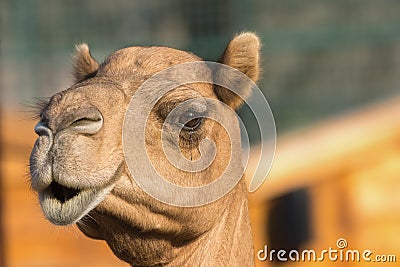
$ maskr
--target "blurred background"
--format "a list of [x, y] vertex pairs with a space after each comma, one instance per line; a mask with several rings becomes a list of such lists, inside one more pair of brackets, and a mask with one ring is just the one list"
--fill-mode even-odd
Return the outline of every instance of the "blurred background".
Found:
[[[346, 239], [349, 249], [369, 249], [376, 255], [397, 255], [397, 265], [400, 260], [400, 16], [400, 2], [396, 0], [339, 0], [333, 1], [311, 0], [218, 0], [170, 0], [130, 1], [126, 0], [44, 1], [1, 0], [0, 5], [1, 169], [0, 192], [0, 266], [14, 267], [25, 266], [50, 267], [85, 266], [128, 266], [116, 258], [102, 241], [89, 240], [74, 227], [54, 227], [44, 219], [37, 200], [29, 185], [27, 163], [35, 137], [33, 130], [35, 122], [27, 119], [26, 104], [32, 104], [35, 98], [49, 96], [58, 91], [68, 88], [72, 83], [71, 54], [76, 43], [87, 41], [95, 58], [100, 61], [114, 50], [131, 45], [162, 45], [190, 51], [205, 59], [216, 61], [234, 34], [246, 30], [255, 31], [262, 39], [263, 76], [259, 84], [269, 102], [276, 120], [278, 139], [275, 161], [268, 179], [257, 192], [250, 194], [251, 216], [256, 253], [268, 245], [268, 249], [312, 249], [319, 251], [330, 247], [337, 248], [336, 241], [340, 238]], [[275, 260], [257, 261], [257, 266], [349, 266], [354, 262], [280, 262]], [[369, 263], [375, 266], [396, 266], [396, 263]], [[243, 117], [249, 116], [245, 107], [240, 112]], [[370, 266], [360, 262], [358, 266]]]

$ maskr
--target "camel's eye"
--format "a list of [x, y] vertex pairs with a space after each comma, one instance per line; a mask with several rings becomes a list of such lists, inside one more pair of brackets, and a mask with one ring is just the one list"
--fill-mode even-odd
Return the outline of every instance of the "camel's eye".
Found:
[[75, 120], [71, 125], [71, 127], [86, 126], [92, 123], [94, 123], [100, 120], [96, 120], [89, 118], [82, 118]]
[[168, 128], [171, 133], [175, 133], [179, 132], [181, 138], [192, 138], [194, 134], [202, 134], [201, 128], [213, 109], [212, 105], [210, 105], [202, 98], [195, 98], [177, 102], [172, 102], [170, 101], [161, 103], [157, 108], [160, 117]]
[[184, 125], [184, 129], [190, 131], [196, 130], [202, 123], [203, 119], [201, 118], [196, 118], [189, 121], [189, 122]]
[[102, 118], [98, 119], [88, 118], [82, 118], [75, 120], [69, 127], [79, 132], [89, 134], [94, 134], [98, 132], [101, 128], [103, 123]]
[[87, 134], [94, 134], [96, 133], [102, 128], [103, 124], [103, 119], [100, 113], [97, 109], [85, 109], [81, 111], [78, 111], [72, 118], [72, 122], [69, 123], [67, 127], [68, 128], [80, 133]]
[[197, 114], [193, 112], [189, 112], [181, 116], [180, 120], [183, 127], [182, 129], [186, 131], [192, 132], [197, 130], [202, 124], [204, 120], [204, 118], [199, 114]]

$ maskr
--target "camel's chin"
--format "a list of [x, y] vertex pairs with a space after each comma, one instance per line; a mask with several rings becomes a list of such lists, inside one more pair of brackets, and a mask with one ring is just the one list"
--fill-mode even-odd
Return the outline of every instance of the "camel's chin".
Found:
[[74, 224], [86, 215], [100, 203], [112, 189], [113, 186], [109, 186], [101, 189], [95, 189], [75, 190], [75, 192], [71, 193], [66, 197], [64, 196], [61, 198], [57, 192], [51, 186], [38, 193], [41, 207], [47, 219], [54, 224], [59, 225], [67, 225]]

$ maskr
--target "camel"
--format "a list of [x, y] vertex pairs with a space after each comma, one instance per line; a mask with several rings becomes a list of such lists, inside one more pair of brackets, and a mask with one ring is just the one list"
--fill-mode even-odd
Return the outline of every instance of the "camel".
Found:
[[[39, 113], [40, 120], [34, 129], [38, 136], [30, 157], [31, 186], [37, 193], [42, 210], [49, 221], [57, 225], [76, 225], [89, 238], [105, 240], [115, 255], [132, 266], [254, 266], [254, 253], [247, 198], [248, 190], [243, 176], [230, 192], [210, 204], [193, 207], [182, 207], [166, 204], [149, 195], [136, 184], [126, 165], [122, 144], [122, 130], [125, 112], [132, 97], [141, 84], [154, 74], [174, 65], [203, 60], [194, 54], [166, 47], [127, 47], [113, 53], [100, 64], [93, 58], [87, 44], [77, 45], [73, 63], [75, 83], [69, 88], [55, 94], [41, 106]], [[208, 137], [216, 142], [217, 154], [213, 162], [207, 169], [190, 175], [171, 166], [162, 154], [160, 131], [165, 114], [174, 103], [195, 97], [199, 95], [220, 101], [236, 110], [244, 100], [225, 88], [209, 84], [195, 83], [188, 87], [176, 88], [161, 100], [162, 104], [154, 106], [146, 125], [146, 146], [149, 158], [154, 162], [158, 171], [168, 179], [180, 185], [199, 186], [210, 182], [210, 177], [217, 177], [226, 165], [229, 143], [225, 132], [214, 122], [201, 118], [195, 118], [184, 124], [180, 144], [180, 151], [187, 159], [194, 160], [200, 156], [197, 146], [200, 139]], [[254, 33], [245, 32], [235, 36], [228, 44], [219, 61], [242, 72], [256, 83], [259, 76], [259, 63], [260, 41]], [[248, 86], [240, 90], [251, 91]]]

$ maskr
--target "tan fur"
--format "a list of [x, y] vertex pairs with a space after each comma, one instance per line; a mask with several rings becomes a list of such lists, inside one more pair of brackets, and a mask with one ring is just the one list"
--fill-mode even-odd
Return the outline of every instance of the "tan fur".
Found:
[[[184, 208], [164, 204], [145, 193], [130, 176], [125, 164], [122, 143], [122, 128], [125, 111], [132, 96], [143, 82], [156, 72], [180, 63], [201, 60], [196, 55], [166, 47], [130, 47], [116, 51], [99, 66], [91, 56], [87, 45], [80, 45], [77, 50], [74, 66], [77, 83], [70, 88], [53, 96], [40, 115], [42, 128], [36, 130], [39, 136], [31, 155], [31, 167], [32, 187], [42, 196], [55, 182], [67, 188], [77, 188], [89, 194], [82, 198], [81, 194], [63, 203], [55, 199], [47, 202], [46, 197], [41, 197], [41, 204], [47, 218], [57, 224], [77, 223], [79, 229], [89, 237], [106, 241], [116, 256], [134, 266], [254, 266], [254, 256], [248, 210], [246, 185], [243, 178], [233, 190], [217, 201], [200, 207]], [[146, 129], [146, 145], [149, 157], [161, 175], [172, 182], [186, 186], [197, 186], [206, 184], [223, 172], [230, 158], [230, 138], [219, 124], [206, 120], [198, 134], [199, 140], [207, 137], [215, 141], [217, 146], [217, 156], [209, 168], [191, 175], [172, 167], [162, 152], [160, 129], [160, 116], [173, 101], [179, 101], [198, 95], [216, 99], [218, 98], [235, 107], [239, 100], [227, 98], [236, 96], [222, 93], [209, 84], [191, 84], [190, 88], [182, 87], [176, 89], [162, 99], [151, 114]], [[258, 78], [258, 60], [259, 40], [254, 34], [245, 33], [232, 40], [223, 54], [222, 61], [240, 70], [254, 80]], [[196, 143], [192, 146], [181, 145], [181, 152], [187, 157], [199, 157]], [[88, 208], [81, 206], [93, 199], [97, 199], [99, 203], [92, 201]], [[232, 122], [238, 131], [238, 123]], [[69, 209], [76, 209], [68, 214]]]
[[75, 46], [76, 49], [73, 60], [73, 73], [75, 78], [75, 82], [78, 82], [93, 74], [97, 70], [99, 66], [97, 62], [92, 56], [89, 49], [88, 45], [84, 43]]
[[[221, 57], [220, 62], [236, 69], [247, 75], [252, 81], [257, 82], [259, 78], [260, 68], [260, 56], [259, 56], [261, 45], [258, 37], [253, 33], [246, 32], [238, 35], [229, 43]], [[236, 109], [243, 103], [242, 99], [230, 91], [219, 86], [215, 86], [215, 93], [221, 100], [229, 105], [234, 109]], [[246, 92], [250, 93], [250, 89], [247, 85], [242, 92], [246, 96]]]

